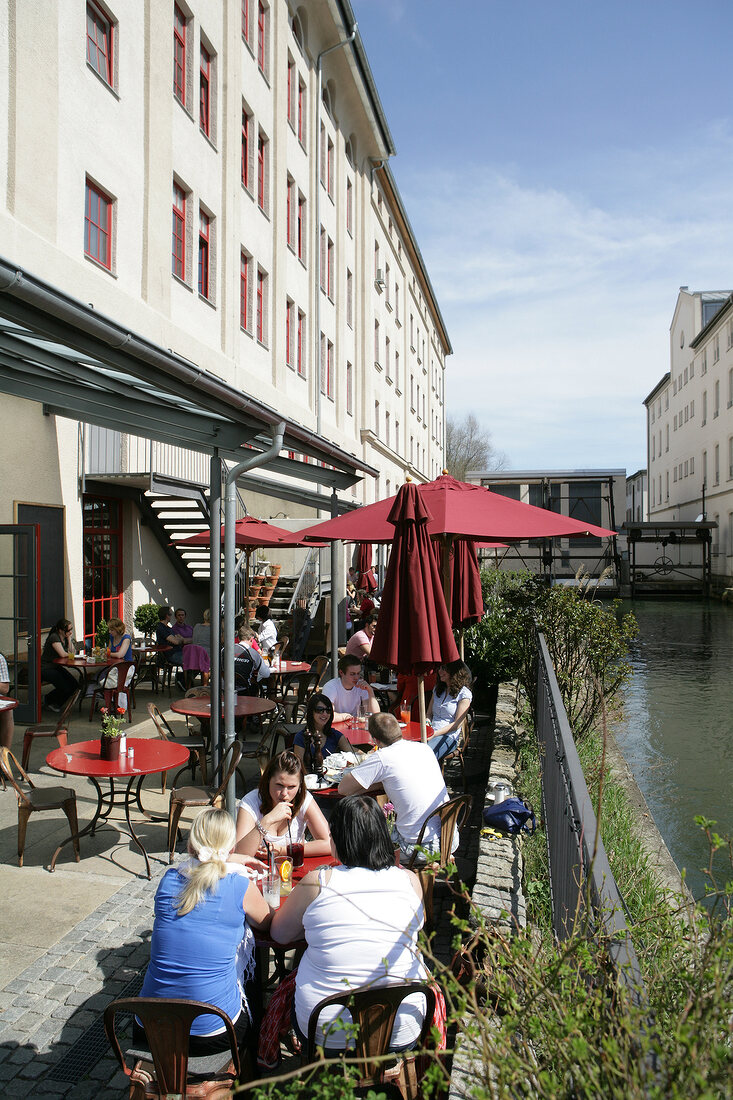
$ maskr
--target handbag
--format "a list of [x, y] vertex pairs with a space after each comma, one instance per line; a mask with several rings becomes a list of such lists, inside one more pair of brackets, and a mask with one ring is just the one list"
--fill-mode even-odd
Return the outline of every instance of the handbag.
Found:
[[532, 835], [536, 828], [536, 821], [534, 812], [530, 804], [515, 797], [511, 797], [498, 804], [486, 807], [483, 812], [483, 818], [485, 825], [509, 834], [516, 834], [525, 833]]

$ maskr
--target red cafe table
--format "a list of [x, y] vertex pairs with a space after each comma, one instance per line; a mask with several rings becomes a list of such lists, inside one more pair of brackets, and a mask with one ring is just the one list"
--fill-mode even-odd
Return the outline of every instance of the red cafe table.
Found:
[[[67, 774], [83, 776], [93, 783], [97, 793], [97, 807], [92, 819], [77, 835], [77, 839], [88, 834], [94, 835], [100, 817], [106, 822], [114, 806], [120, 804], [114, 784], [115, 779], [127, 779], [123, 800], [128, 833], [141, 852], [145, 860], [148, 880], [151, 878], [150, 864], [145, 848], [135, 832], [130, 815], [131, 806], [135, 803], [140, 812], [151, 820], [165, 820], [161, 818], [152, 818], [140, 802], [140, 790], [145, 776], [182, 767], [188, 762], [190, 753], [187, 747], [172, 741], [127, 737], [128, 754], [114, 761], [101, 760], [99, 738], [54, 749], [47, 755], [46, 762], [54, 770]], [[109, 780], [109, 793], [103, 793], [99, 780]], [[130, 749], [134, 750], [133, 759], [129, 755]], [[71, 836], [60, 847], [71, 841]]]
[[0, 696], [0, 713], [14, 709], [19, 706], [19, 701], [13, 698], [2, 696]]
[[[269, 712], [275, 709], [276, 704], [274, 700], [255, 696], [246, 696], [236, 695], [234, 702], [234, 718], [252, 716]], [[170, 709], [177, 713], [201, 719], [211, 719], [211, 699], [206, 697], [184, 698], [171, 701]], [[224, 709], [224, 702], [222, 698], [222, 716]]]
[[[342, 733], [350, 742], [354, 746], [375, 744], [367, 729], [359, 725], [356, 719], [345, 722], [333, 724], [333, 729]], [[410, 721], [405, 725], [400, 721], [402, 739], [409, 741], [421, 741], [421, 730], [419, 721]], [[432, 728], [428, 724], [427, 731], [428, 738], [432, 733]]]

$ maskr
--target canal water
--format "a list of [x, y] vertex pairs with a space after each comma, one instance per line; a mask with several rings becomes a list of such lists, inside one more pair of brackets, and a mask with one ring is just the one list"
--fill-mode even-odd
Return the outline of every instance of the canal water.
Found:
[[[697, 813], [716, 820], [719, 832], [733, 833], [733, 607], [715, 602], [689, 602], [670, 599], [626, 602], [623, 610], [633, 610], [640, 630], [630, 655], [635, 672], [625, 692], [623, 721], [613, 727], [615, 735], [676, 865], [687, 870], [687, 882], [696, 898], [703, 897], [706, 877], [700, 869], [708, 863], [708, 844], [693, 819]], [[718, 866], [732, 876], [724, 852], [717, 857]]]

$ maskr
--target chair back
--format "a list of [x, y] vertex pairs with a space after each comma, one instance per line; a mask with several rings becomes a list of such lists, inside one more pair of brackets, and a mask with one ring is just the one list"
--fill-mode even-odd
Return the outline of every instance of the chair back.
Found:
[[420, 1035], [415, 1045], [419, 1048], [425, 1044], [432, 1024], [435, 1010], [435, 993], [431, 987], [421, 982], [402, 982], [380, 986], [371, 985], [350, 991], [340, 992], [322, 1000], [313, 1010], [309, 1018], [306, 1055], [306, 1062], [312, 1062], [316, 1056], [316, 1033], [320, 1015], [328, 1006], [344, 1006], [350, 1012], [356, 1031], [354, 1056], [364, 1062], [359, 1067], [360, 1078], [378, 1078], [384, 1068], [383, 1056], [389, 1052], [391, 1035], [398, 1010], [405, 999], [415, 994], [422, 994], [426, 1000], [426, 1010]]
[[132, 686], [132, 682], [135, 672], [135, 666], [134, 662], [121, 661], [113, 667], [117, 673], [116, 687], [111, 690], [111, 699], [110, 708], [114, 710], [119, 706], [119, 696], [121, 693], [125, 695], [125, 712], [129, 709], [130, 703], [128, 689]]
[[157, 732], [161, 740], [175, 740], [175, 734], [164, 716], [156, 705], [152, 703], [147, 703], [147, 710], [155, 725]]
[[235, 1031], [230, 1017], [216, 1006], [192, 1000], [161, 998], [130, 998], [113, 1001], [104, 1011], [104, 1028], [111, 1047], [127, 1077], [133, 1072], [127, 1065], [115, 1031], [116, 1013], [134, 1013], [142, 1024], [155, 1068], [156, 1083], [160, 1097], [172, 1094], [185, 1097], [187, 1093], [190, 1030], [192, 1022], [202, 1014], [215, 1015], [223, 1021], [230, 1044], [235, 1077], [240, 1077], [241, 1067]]
[[317, 685], [319, 688], [325, 679], [325, 675], [330, 665], [330, 658], [326, 655], [319, 655], [314, 658], [310, 667], [310, 671], [318, 674]]
[[[30, 807], [31, 803], [27, 793], [20, 784], [24, 782], [28, 783], [31, 790], [35, 789], [35, 785], [9, 749], [4, 747], [0, 747], [0, 771], [5, 779], [15, 790], [19, 802]], [[19, 774], [18, 779], [14, 772], [15, 768]]]
[[223, 797], [229, 782], [233, 775], [240, 761], [242, 751], [240, 742], [236, 740], [227, 747], [221, 758], [212, 778], [215, 784], [218, 775], [223, 777], [218, 788], [211, 794], [210, 801], [213, 806], [219, 798]]
[[274, 651], [278, 652], [282, 660], [283, 659], [290, 642], [290, 636], [287, 634], [281, 634], [278, 641], [274, 647]]
[[59, 731], [66, 729], [72, 712], [81, 695], [81, 689], [77, 689], [67, 700], [64, 705], [56, 724], [55, 731], [58, 735]]
[[469, 815], [472, 803], [472, 796], [464, 794], [453, 798], [443, 804], [425, 818], [422, 824], [415, 848], [408, 865], [408, 869], [413, 869], [424, 834], [429, 822], [437, 816], [440, 820], [440, 853], [439, 866], [443, 867], [451, 859], [453, 840], [456, 828], [461, 828]]
[[275, 754], [275, 746], [280, 735], [284, 736], [284, 732], [280, 728], [284, 721], [284, 710], [278, 702], [273, 710], [261, 716], [261, 737], [254, 754], [259, 757], [268, 760]]

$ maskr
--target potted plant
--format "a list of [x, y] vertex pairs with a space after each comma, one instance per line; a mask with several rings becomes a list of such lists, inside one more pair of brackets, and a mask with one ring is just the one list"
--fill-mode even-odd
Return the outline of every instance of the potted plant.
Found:
[[102, 759], [108, 761], [117, 761], [120, 755], [121, 740], [125, 734], [125, 708], [118, 706], [114, 712], [105, 707], [101, 709], [102, 721], [100, 732], [100, 754]]
[[93, 651], [93, 656], [100, 661], [104, 656], [109, 642], [109, 628], [107, 620], [103, 619], [98, 622], [97, 626]]
[[146, 637], [152, 636], [159, 620], [159, 605], [152, 603], [139, 605], [135, 610], [134, 617], [134, 626], [138, 630]]

